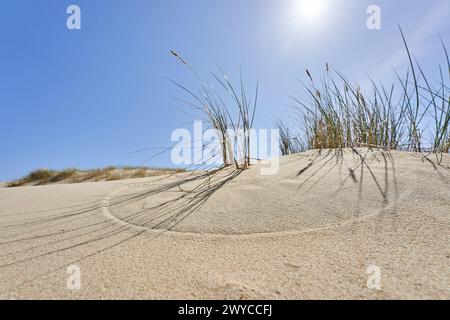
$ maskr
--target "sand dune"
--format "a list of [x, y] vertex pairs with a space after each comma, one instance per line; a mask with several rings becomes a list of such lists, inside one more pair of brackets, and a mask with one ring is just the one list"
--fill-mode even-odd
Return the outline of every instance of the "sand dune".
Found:
[[[10, 188], [0, 188], [0, 298], [157, 298], [224, 298], [247, 299], [256, 298], [291, 299], [300, 298], [339, 299], [450, 298], [450, 156], [445, 156], [441, 165], [437, 165], [417, 154], [403, 152], [359, 151], [311, 151], [281, 158], [279, 174], [272, 176], [261, 176], [261, 163], [241, 173], [231, 167], [211, 173], [178, 173], [174, 175], [104, 182]], [[66, 286], [68, 265], [79, 265], [81, 272], [81, 290], [69, 290]], [[367, 268], [372, 265], [379, 266], [381, 273], [381, 290], [369, 289]]]

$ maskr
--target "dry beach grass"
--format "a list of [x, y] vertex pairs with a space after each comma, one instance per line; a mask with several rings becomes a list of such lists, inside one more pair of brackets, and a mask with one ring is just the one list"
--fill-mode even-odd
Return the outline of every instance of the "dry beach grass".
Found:
[[98, 182], [99, 181], [109, 181], [152, 176], [165, 175], [172, 173], [184, 172], [184, 169], [160, 168], [138, 167], [120, 167], [110, 166], [102, 169], [82, 170], [73, 168], [60, 170], [39, 169], [31, 172], [24, 177], [7, 183], [7, 187], [14, 187], [63, 183]]

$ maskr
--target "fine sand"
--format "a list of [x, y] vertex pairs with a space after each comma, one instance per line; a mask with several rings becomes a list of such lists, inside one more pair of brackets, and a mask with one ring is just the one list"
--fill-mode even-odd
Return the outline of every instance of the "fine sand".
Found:
[[[243, 172], [237, 172], [231, 167], [216, 172], [202, 173], [178, 173], [173, 175], [104, 182], [0, 188], [0, 298], [77, 299], [87, 298], [150, 299], [299, 299], [426, 299], [431, 298], [450, 299], [450, 156], [445, 155], [441, 164], [436, 166], [433, 154], [427, 159], [418, 154], [402, 152], [385, 152], [360, 149], [356, 151], [311, 151], [281, 158], [279, 172], [272, 176], [261, 176], [261, 169], [268, 164], [258, 164]], [[69, 290], [67, 268], [70, 264], [79, 266], [81, 273], [81, 290]], [[369, 289], [367, 285], [371, 265], [380, 268], [381, 290]]]

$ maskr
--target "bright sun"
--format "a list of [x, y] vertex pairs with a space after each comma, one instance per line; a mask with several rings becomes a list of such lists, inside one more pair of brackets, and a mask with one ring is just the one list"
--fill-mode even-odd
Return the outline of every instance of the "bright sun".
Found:
[[299, 0], [297, 8], [298, 14], [302, 19], [310, 20], [312, 21], [316, 19], [322, 14], [325, 7], [325, 5], [324, 0]]

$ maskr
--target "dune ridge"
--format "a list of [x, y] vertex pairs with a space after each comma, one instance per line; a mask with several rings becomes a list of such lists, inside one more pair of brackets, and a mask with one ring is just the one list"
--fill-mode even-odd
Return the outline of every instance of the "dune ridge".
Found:
[[[280, 158], [280, 171], [274, 176], [260, 176], [261, 163], [239, 172], [233, 167], [210, 172], [186, 172], [173, 175], [104, 182], [12, 188], [0, 188], [0, 298], [114, 298], [165, 299], [169, 298], [280, 299], [351, 299], [401, 299], [450, 298], [450, 235], [450, 156], [445, 154], [440, 165], [432, 164], [432, 155], [425, 159], [423, 154], [395, 151], [360, 149], [314, 150]], [[81, 268], [82, 284], [81, 290], [69, 290], [66, 285], [68, 275], [66, 267], [74, 264]], [[381, 291], [367, 288], [368, 266], [377, 265], [381, 271]]]

